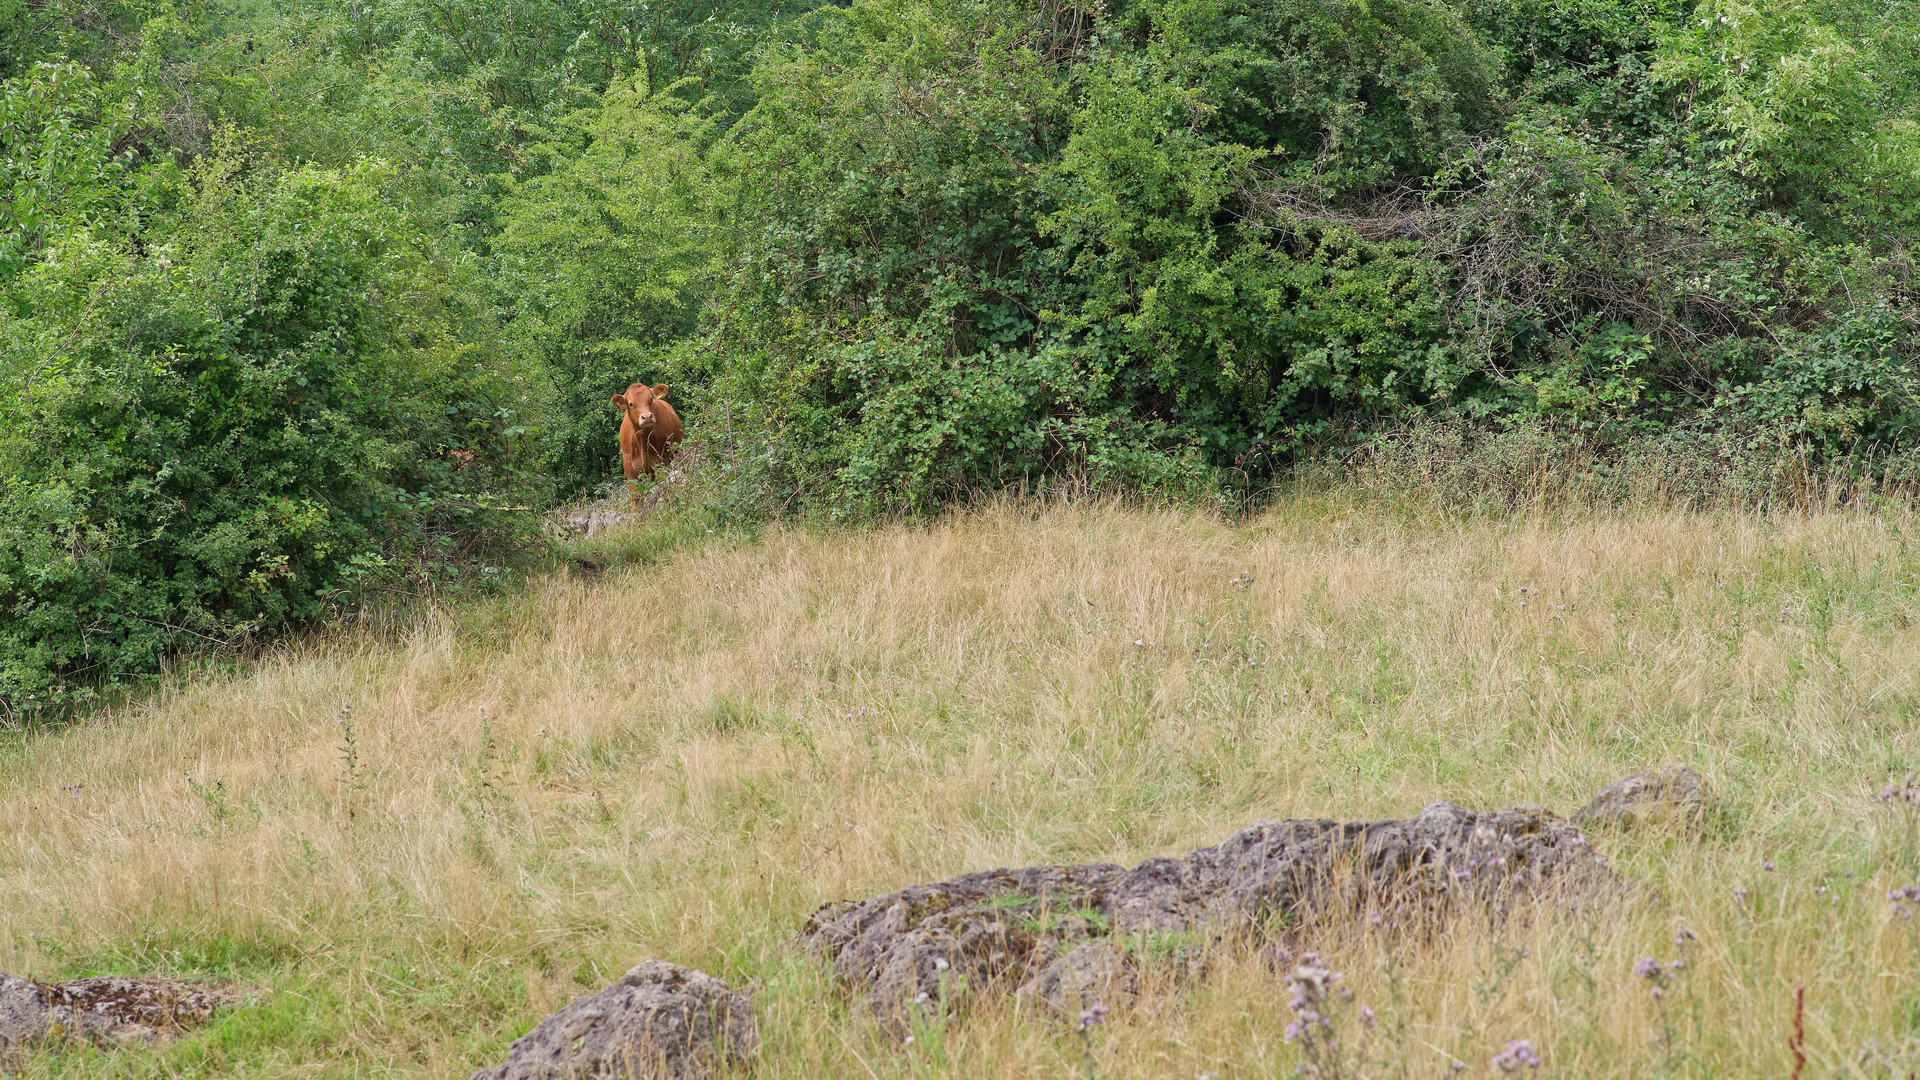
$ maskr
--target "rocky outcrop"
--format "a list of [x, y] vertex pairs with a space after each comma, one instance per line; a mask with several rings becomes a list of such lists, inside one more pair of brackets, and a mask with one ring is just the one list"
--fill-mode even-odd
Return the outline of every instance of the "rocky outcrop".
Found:
[[630, 969], [613, 987], [564, 1006], [511, 1045], [504, 1063], [473, 1073], [473, 1080], [580, 1080], [606, 1078], [694, 1080], [717, 1075], [726, 1063], [748, 1061], [758, 1049], [757, 1028], [749, 996], [700, 971], [652, 959]]
[[1059, 1010], [1093, 984], [1129, 986], [1131, 960], [1109, 948], [1087, 953], [1088, 942], [1155, 949], [1184, 934], [1210, 938], [1253, 931], [1275, 918], [1293, 921], [1345, 914], [1396, 927], [1427, 925], [1464, 907], [1501, 915], [1520, 897], [1582, 903], [1611, 892], [1618, 880], [1577, 828], [1538, 808], [1475, 811], [1440, 802], [1411, 819], [1353, 823], [1318, 820], [1261, 821], [1242, 829], [1224, 842], [1177, 858], [1150, 858], [1130, 869], [1108, 864], [989, 870], [852, 902], [826, 904], [810, 917], [798, 940], [849, 984], [863, 990], [876, 1017], [899, 1026], [918, 1008], [940, 1007], [982, 990], [1008, 991]]
[[1704, 777], [1685, 765], [1672, 764], [1662, 769], [1638, 773], [1615, 782], [1596, 794], [1588, 804], [1573, 815], [1572, 822], [1582, 827], [1612, 826], [1625, 827], [1663, 820], [1691, 823], [1700, 819], [1710, 810], [1710, 795]]
[[49, 985], [0, 973], [0, 1047], [25, 1047], [60, 1039], [84, 1039], [100, 1045], [162, 1045], [183, 1032], [206, 1022], [218, 1009], [233, 1002], [233, 993], [223, 988], [164, 979], [96, 977]]

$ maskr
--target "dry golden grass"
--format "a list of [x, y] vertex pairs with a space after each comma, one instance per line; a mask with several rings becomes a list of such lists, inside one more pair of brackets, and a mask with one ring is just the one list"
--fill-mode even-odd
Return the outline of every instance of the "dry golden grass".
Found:
[[[465, 1075], [548, 1011], [646, 957], [674, 959], [759, 988], [765, 1076], [1272, 1076], [1292, 1073], [1285, 985], [1251, 949], [1226, 950], [1202, 983], [1167, 984], [1087, 1038], [999, 1007], [978, 1008], [900, 1045], [866, 1024], [789, 939], [816, 904], [993, 866], [1142, 858], [1214, 843], [1255, 818], [1407, 816], [1432, 801], [1573, 808], [1609, 779], [1670, 760], [1694, 764], [1717, 784], [1726, 812], [1701, 834], [1658, 829], [1595, 839], [1649, 894], [1607, 920], [1459, 928], [1431, 945], [1324, 928], [1308, 931], [1381, 1020], [1366, 1041], [1367, 1076], [1487, 1075], [1507, 1039], [1531, 1039], [1553, 1076], [1787, 1076], [1794, 988], [1806, 986], [1807, 1076], [1904, 1075], [1920, 1065], [1915, 929], [1885, 897], [1920, 874], [1911, 818], [1872, 797], [1916, 759], [1920, 519], [1897, 512], [1785, 518], [1649, 513], [1456, 522], [1301, 499], [1240, 526], [1197, 514], [1096, 507], [985, 510], [918, 527], [714, 538], [586, 582], [563, 574], [390, 634], [348, 633], [267, 655], [238, 676], [189, 680], [138, 708], [0, 747], [0, 970], [48, 979], [111, 969], [234, 979], [259, 999], [170, 1051], [41, 1056], [32, 1075]], [[1657, 1003], [1631, 969], [1640, 956], [1672, 957], [1680, 928], [1699, 935], [1684, 974]]]

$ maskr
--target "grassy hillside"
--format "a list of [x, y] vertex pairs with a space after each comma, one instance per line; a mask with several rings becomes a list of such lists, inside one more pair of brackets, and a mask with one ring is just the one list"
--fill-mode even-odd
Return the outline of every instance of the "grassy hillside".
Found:
[[[1573, 809], [1604, 782], [1647, 766], [1687, 761], [1715, 781], [1727, 812], [1701, 834], [1659, 828], [1595, 841], [1650, 892], [1617, 918], [1456, 929], [1428, 947], [1325, 927], [1305, 930], [1381, 1020], [1364, 1044], [1369, 1076], [1486, 1075], [1510, 1038], [1541, 1048], [1540, 1077], [1788, 1076], [1795, 988], [1805, 986], [1806, 1077], [1906, 1075], [1920, 1065], [1920, 920], [1902, 919], [1886, 893], [1920, 878], [1915, 814], [1874, 796], [1915, 767], [1920, 556], [1914, 514], [1544, 516], [1460, 522], [1327, 501], [1292, 501], [1240, 526], [1193, 514], [1096, 507], [987, 511], [869, 532], [617, 536], [596, 548], [636, 556], [588, 579], [573, 573], [394, 632], [354, 632], [282, 648], [240, 674], [191, 680], [139, 707], [0, 745], [0, 971], [47, 978], [126, 970], [235, 981], [258, 999], [168, 1051], [39, 1057], [27, 1076], [465, 1076], [550, 1010], [653, 956], [756, 985], [764, 1048], [755, 1076], [1261, 1077], [1292, 1074], [1284, 985], [1252, 951], [1221, 955], [1203, 982], [1162, 986], [1090, 1037], [989, 1006], [903, 1045], [866, 1026], [789, 940], [815, 905], [990, 866], [1178, 855], [1258, 818], [1407, 816], [1434, 800]], [[1688, 965], [1659, 1000], [1633, 969], [1640, 957], [1672, 958], [1679, 930], [1697, 934]]]

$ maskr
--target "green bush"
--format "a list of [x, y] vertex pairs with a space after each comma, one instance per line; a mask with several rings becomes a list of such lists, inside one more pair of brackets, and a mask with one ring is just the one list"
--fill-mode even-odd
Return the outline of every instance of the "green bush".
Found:
[[877, 0], [812, 15], [809, 35], [756, 70], [758, 103], [714, 153], [718, 204], [728, 216], [732, 280], [715, 333], [724, 362], [717, 391], [752, 415], [734, 452], [767, 467], [740, 473], [783, 490], [782, 503], [812, 495], [850, 512], [926, 506], [970, 489], [1071, 478], [1132, 486], [1193, 485], [1222, 467], [1246, 475], [1335, 425], [1415, 407], [1460, 378], [1447, 370], [1440, 273], [1408, 243], [1378, 242], [1313, 223], [1249, 223], [1247, 207], [1278, 186], [1323, 198], [1441, 167], [1448, 142], [1491, 116], [1491, 63], [1446, 9], [1199, 2], [1130, 4], [1107, 26], [1083, 12], [1054, 13], [988, 0]]
[[719, 208], [734, 225], [725, 258], [731, 274], [715, 334], [721, 374], [714, 396], [732, 403], [731, 443], [717, 448], [737, 479], [771, 488], [775, 504], [818, 497], [837, 510], [857, 512], [932, 505], [972, 486], [1034, 480], [1049, 469], [1134, 463], [1118, 441], [1150, 446], [1158, 426], [1116, 415], [1106, 399], [1112, 377], [1098, 349], [1048, 348], [1040, 323], [1058, 285], [1038, 221], [1054, 207], [1045, 176], [1065, 134], [1069, 110], [1059, 54], [1074, 45], [1033, 11], [965, 0], [927, 4], [885, 1], [815, 13], [804, 40], [764, 60], [756, 72], [757, 104], [713, 155]]
[[12, 714], [61, 702], [105, 681], [150, 673], [168, 652], [203, 641], [224, 641], [324, 615], [407, 572], [419, 574], [514, 527], [503, 502], [524, 488], [521, 413], [540, 404], [539, 379], [503, 364], [472, 301], [472, 275], [379, 198], [391, 171], [373, 163], [350, 170], [280, 169], [230, 151], [214, 155], [189, 174], [155, 169], [118, 219], [71, 231], [16, 283], [13, 312], [0, 321], [6, 347], [0, 404], [0, 701]]

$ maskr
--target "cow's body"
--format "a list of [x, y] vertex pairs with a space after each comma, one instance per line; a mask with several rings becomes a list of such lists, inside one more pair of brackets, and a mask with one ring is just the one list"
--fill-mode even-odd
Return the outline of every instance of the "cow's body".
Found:
[[624, 472], [629, 483], [630, 503], [634, 511], [639, 511], [636, 481], [641, 472], [653, 479], [656, 466], [671, 464], [673, 449], [681, 440], [683, 432], [682, 424], [674, 409], [665, 399], [668, 389], [667, 384], [647, 385], [634, 382], [624, 394], [613, 395], [612, 403], [624, 412], [619, 434]]

